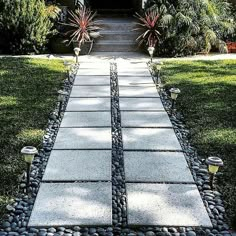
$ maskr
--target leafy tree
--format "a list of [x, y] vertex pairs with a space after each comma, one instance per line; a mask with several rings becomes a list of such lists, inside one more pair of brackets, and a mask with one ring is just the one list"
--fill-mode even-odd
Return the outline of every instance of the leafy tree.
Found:
[[46, 45], [48, 36], [53, 33], [52, 26], [53, 28], [53, 24], [50, 18], [52, 17], [50, 12], [45, 5], [45, 2], [42, 0], [0, 0], [0, 25], [1, 37], [4, 38], [4, 48], [9, 52], [19, 54], [38, 53], [44, 50]]
[[157, 49], [158, 53], [172, 56], [177, 55], [183, 55], [190, 54], [201, 51], [207, 53], [214, 47], [218, 48], [222, 52], [226, 51], [226, 46], [225, 41], [234, 35], [235, 29], [235, 23], [231, 11], [231, 6], [228, 2], [220, 0], [148, 0], [145, 7], [146, 11], [151, 9], [163, 14], [164, 13], [161, 24], [160, 39]]

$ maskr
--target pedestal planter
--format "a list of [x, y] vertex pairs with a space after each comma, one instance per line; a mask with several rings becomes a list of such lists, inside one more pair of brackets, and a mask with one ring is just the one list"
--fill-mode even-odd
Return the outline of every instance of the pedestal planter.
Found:
[[230, 53], [236, 53], [236, 42], [227, 42], [227, 46], [229, 54]]

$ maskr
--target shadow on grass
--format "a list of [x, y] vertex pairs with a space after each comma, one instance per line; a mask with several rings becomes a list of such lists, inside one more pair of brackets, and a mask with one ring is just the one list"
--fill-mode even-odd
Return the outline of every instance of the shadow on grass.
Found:
[[55, 105], [57, 97], [57, 90], [60, 88], [65, 77], [63, 61], [20, 58], [2, 58], [0, 61], [0, 141], [0, 187], [1, 191], [0, 198], [0, 216], [3, 211], [4, 202], [16, 192], [17, 180], [18, 175], [22, 173], [24, 166], [20, 152], [23, 145], [32, 145], [40, 147], [45, 128], [47, 124], [48, 116], [53, 109]]
[[167, 90], [168, 89], [175, 86], [181, 88], [181, 93], [177, 101], [178, 110], [184, 114], [187, 127], [190, 128], [192, 144], [197, 147], [198, 152], [205, 158], [211, 155], [217, 155], [223, 158], [225, 165], [223, 169], [223, 175], [219, 181], [227, 203], [228, 212], [236, 228], [236, 198], [235, 194], [229, 194], [231, 188], [236, 190], [236, 118], [236, 68], [236, 60], [226, 60], [224, 61], [197, 61], [173, 62], [165, 64], [163, 75]]

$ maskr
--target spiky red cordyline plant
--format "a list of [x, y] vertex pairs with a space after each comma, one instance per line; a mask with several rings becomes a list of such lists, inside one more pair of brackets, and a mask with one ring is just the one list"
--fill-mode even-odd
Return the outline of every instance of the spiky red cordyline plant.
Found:
[[135, 40], [139, 41], [139, 46], [140, 46], [145, 43], [147, 45], [151, 47], [155, 47], [155, 46], [159, 40], [160, 33], [158, 30], [159, 26], [160, 27], [159, 23], [162, 14], [159, 14], [157, 11], [153, 10], [147, 10], [144, 16], [144, 17], [136, 13], [136, 18], [142, 23], [137, 23], [137, 24], [139, 27], [134, 30], [142, 31], [141, 35]]
[[86, 41], [90, 41], [90, 33], [99, 29], [98, 22], [93, 20], [97, 12], [93, 13], [88, 7], [87, 9], [84, 5], [74, 12], [70, 11], [69, 12], [70, 17], [69, 18], [69, 23], [64, 25], [68, 25], [74, 29], [69, 30], [66, 34], [69, 34], [71, 38], [69, 44], [73, 41], [78, 41], [79, 45], [79, 47]]

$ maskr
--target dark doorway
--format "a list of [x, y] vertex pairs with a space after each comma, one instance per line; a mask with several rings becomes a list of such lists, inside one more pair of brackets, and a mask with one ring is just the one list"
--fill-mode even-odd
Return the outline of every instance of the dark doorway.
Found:
[[132, 0], [90, 0], [89, 3], [92, 9], [124, 9], [129, 9], [133, 8], [132, 4]]

